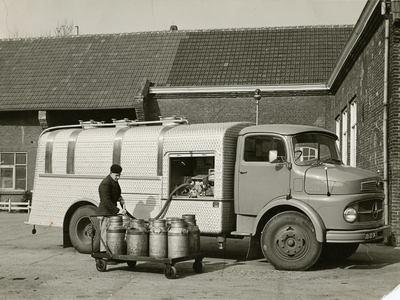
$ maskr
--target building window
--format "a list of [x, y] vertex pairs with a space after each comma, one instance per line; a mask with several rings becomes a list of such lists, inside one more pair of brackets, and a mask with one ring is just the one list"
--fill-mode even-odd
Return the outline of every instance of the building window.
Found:
[[341, 150], [342, 160], [344, 164], [347, 164], [347, 141], [347, 110], [345, 109], [342, 113], [342, 125], [341, 144]]
[[340, 128], [340, 121], [341, 121], [339, 116], [335, 119], [336, 131], [337, 132], [335, 132], [338, 138], [337, 142], [337, 146], [339, 150], [340, 148], [341, 133]]
[[318, 157], [318, 150], [317, 148], [309, 147], [300, 147], [296, 148], [296, 151], [299, 150], [303, 153], [302, 154], [298, 161], [302, 162], [303, 161], [307, 161], [315, 159], [319, 158]]
[[356, 167], [356, 151], [357, 131], [357, 102], [353, 101], [350, 106], [350, 166]]
[[18, 152], [16, 153], [8, 152], [0, 153], [0, 189], [22, 190], [26, 190], [27, 182], [27, 153], [22, 153]]

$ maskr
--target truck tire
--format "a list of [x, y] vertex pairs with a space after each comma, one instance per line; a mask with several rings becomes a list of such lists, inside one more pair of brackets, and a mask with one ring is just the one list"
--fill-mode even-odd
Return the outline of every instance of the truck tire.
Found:
[[285, 270], [302, 271], [311, 268], [317, 261], [321, 255], [322, 247], [322, 243], [318, 242], [315, 235], [315, 230], [311, 221], [303, 214], [293, 211], [280, 213], [271, 218], [264, 227], [261, 236], [261, 245], [262, 251], [266, 259], [278, 270]]
[[[95, 206], [90, 205], [86, 205], [77, 209], [74, 213], [70, 221], [69, 230], [70, 239], [73, 246], [78, 252], [86, 254], [92, 253], [92, 241], [91, 243], [92, 225], [90, 218], [88, 217], [96, 214], [97, 210]], [[100, 232], [95, 231], [94, 234], [95, 234], [93, 244], [93, 252], [98, 252], [100, 248]], [[95, 222], [97, 222], [96, 226], [99, 228], [98, 222], [97, 218], [91, 219]]]
[[359, 243], [324, 243], [323, 246], [321, 256], [321, 260], [329, 262], [340, 262], [346, 259], [354, 254], [357, 250], [359, 246]]

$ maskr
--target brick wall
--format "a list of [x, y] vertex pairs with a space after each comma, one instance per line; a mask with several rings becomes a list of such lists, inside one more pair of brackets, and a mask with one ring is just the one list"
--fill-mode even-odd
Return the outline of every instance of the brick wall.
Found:
[[[187, 117], [190, 123], [235, 122], [240, 121], [251, 122], [255, 123], [256, 117], [256, 104], [253, 96], [240, 97], [229, 95], [232, 98], [224, 97], [198, 97], [196, 98], [192, 95], [170, 95], [162, 97], [158, 96], [157, 100], [161, 113], [165, 117], [175, 115]], [[322, 127], [331, 127], [326, 121], [326, 104], [331, 96], [324, 95], [322, 96], [309, 95], [301, 96], [272, 96], [264, 93], [259, 103], [259, 124], [277, 124], [284, 123], [310, 125]]]
[[[382, 22], [357, 58], [335, 95], [335, 100], [332, 106], [334, 118], [340, 116], [342, 111], [346, 108], [348, 113], [347, 132], [350, 132], [350, 101], [357, 101], [357, 147], [356, 155], [357, 167], [375, 172], [384, 170], [383, 151], [384, 87], [385, 24]], [[399, 45], [392, 42], [390, 59], [391, 67], [389, 81], [388, 132], [389, 139], [388, 144], [388, 188], [389, 222], [392, 226], [393, 235], [390, 242], [395, 245], [400, 246], [400, 184], [398, 180], [400, 173], [399, 168], [400, 164], [399, 147], [400, 143], [399, 134], [400, 99], [397, 92], [391, 95], [390, 90], [394, 91], [400, 89], [399, 53]], [[350, 154], [348, 145], [348, 159]]]
[[[350, 132], [350, 104], [353, 100], [357, 102], [357, 124], [358, 128], [357, 135], [357, 156], [356, 154], [357, 167], [367, 169], [372, 171], [383, 170], [383, 158], [382, 154], [383, 150], [382, 137], [383, 115], [384, 65], [384, 28], [383, 22], [358, 58], [335, 95], [335, 100], [333, 105], [334, 117], [340, 116], [341, 112], [346, 108], [348, 113], [347, 132]], [[348, 151], [348, 158], [351, 156]]]
[[391, 219], [392, 229], [394, 233], [394, 243], [398, 246], [400, 246], [400, 180], [399, 182], [400, 174], [400, 97], [399, 93], [400, 87], [400, 29], [396, 26], [392, 27], [391, 33], [390, 50], [390, 90], [388, 106], [388, 134], [390, 137], [388, 144], [389, 159], [389, 183], [391, 214]]
[[[37, 117], [37, 112], [0, 112], [0, 121], [1, 119], [0, 132], [1, 139], [0, 146], [0, 152], [27, 152], [27, 190], [31, 190], [33, 187], [33, 176], [35, 167], [37, 143], [39, 136], [42, 130]], [[20, 201], [24, 191], [10, 191], [2, 190], [0, 193], [0, 201], [10, 198], [14, 201]]]
[[132, 120], [136, 119], [135, 108], [131, 108], [129, 109], [118, 109], [96, 110], [79, 110], [71, 111], [63, 110], [47, 111], [47, 122], [49, 127], [65, 125], [79, 125], [79, 120], [86, 121], [92, 120], [99, 121], [103, 121], [107, 123], [111, 123], [113, 118], [117, 120], [127, 118]]

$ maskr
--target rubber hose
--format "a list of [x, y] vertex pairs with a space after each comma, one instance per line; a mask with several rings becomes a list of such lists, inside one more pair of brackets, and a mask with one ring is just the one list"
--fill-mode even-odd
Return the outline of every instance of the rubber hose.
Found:
[[163, 218], [168, 210], [169, 207], [172, 200], [172, 197], [176, 192], [184, 187], [190, 186], [190, 183], [184, 183], [175, 188], [170, 194], [168, 198], [166, 203], [165, 204], [162, 208], [158, 215], [155, 218], [156, 220], [160, 218], [161, 217]]

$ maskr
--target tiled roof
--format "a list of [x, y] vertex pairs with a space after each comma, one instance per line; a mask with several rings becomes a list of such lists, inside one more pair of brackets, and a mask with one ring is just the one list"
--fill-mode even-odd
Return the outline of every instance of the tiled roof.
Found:
[[325, 83], [354, 26], [311, 26], [307, 27], [292, 27], [222, 30], [146, 32], [114, 35], [90, 35], [59, 38], [46, 38], [11, 40], [0, 40], [0, 110], [39, 109], [91, 109], [117, 107], [132, 107], [133, 98], [139, 91], [140, 84], [146, 79], [154, 82], [156, 86], [186, 86], [296, 84]]

